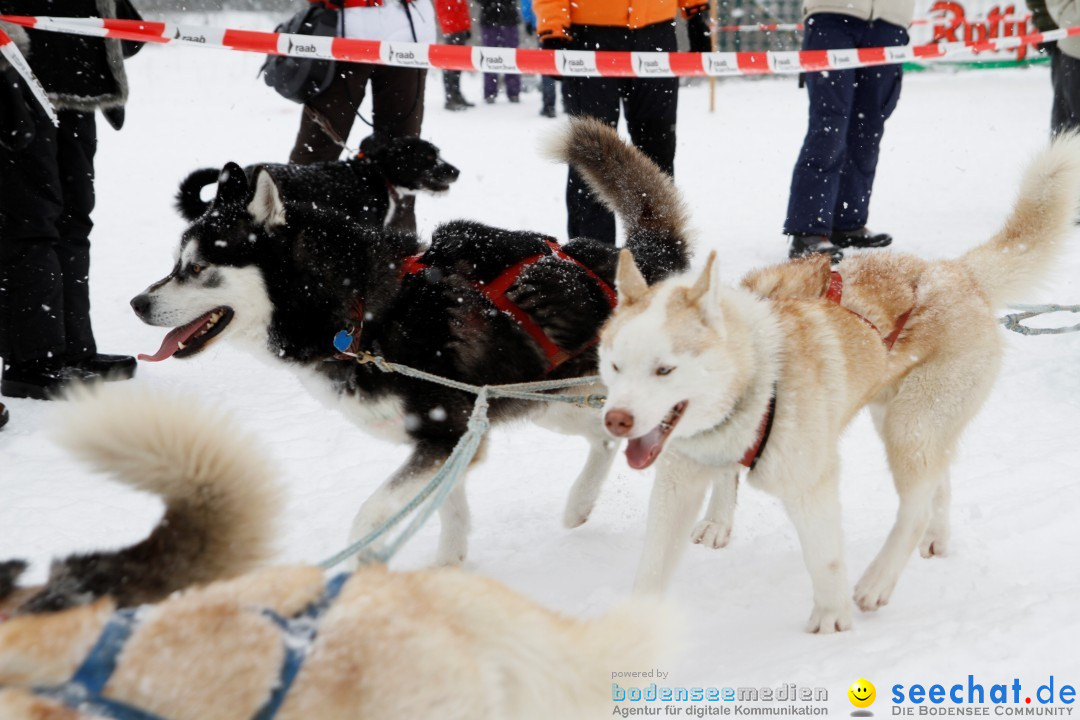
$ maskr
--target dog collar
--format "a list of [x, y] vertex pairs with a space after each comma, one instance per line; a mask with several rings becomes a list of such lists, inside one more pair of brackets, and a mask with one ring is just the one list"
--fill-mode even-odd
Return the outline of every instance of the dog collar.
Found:
[[746, 452], [740, 460], [740, 464], [752, 470], [755, 466], [763, 453], [771, 432], [775, 415], [776, 395], [776, 390], [775, 386], [765, 413], [760, 422], [756, 441]]
[[[113, 613], [89, 654], [69, 681], [60, 685], [32, 689], [36, 695], [59, 702], [69, 708], [111, 720], [167, 720], [161, 717], [125, 703], [105, 697], [102, 692], [114, 673], [121, 653], [138, 624], [139, 608], [130, 608]], [[285, 655], [278, 680], [265, 704], [252, 716], [252, 720], [272, 720], [282, 705], [303, 664], [307, 651], [318, 632], [318, 620], [332, 604], [351, 575], [343, 572], [327, 582], [321, 595], [296, 617], [284, 618], [270, 610], [263, 610], [262, 614], [283, 630]]]

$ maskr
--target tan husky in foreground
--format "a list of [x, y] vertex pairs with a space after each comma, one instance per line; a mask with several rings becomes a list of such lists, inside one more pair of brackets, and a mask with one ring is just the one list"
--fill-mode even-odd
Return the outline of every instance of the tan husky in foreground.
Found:
[[918, 546], [924, 557], [945, 554], [949, 537], [950, 461], [962, 431], [986, 399], [998, 371], [1003, 346], [994, 311], [1028, 292], [1043, 279], [1072, 227], [1080, 197], [1080, 139], [1072, 136], [1057, 140], [1034, 160], [1022, 181], [1019, 198], [1003, 229], [990, 241], [954, 260], [928, 261], [906, 255], [875, 252], [845, 259], [831, 276], [827, 260], [793, 262], [751, 274], [738, 289], [719, 285], [712, 256], [700, 278], [674, 278], [649, 288], [627, 253], [622, 256], [617, 280], [620, 306], [602, 333], [600, 369], [609, 391], [604, 420], [609, 433], [629, 440], [626, 453], [631, 466], [642, 469], [658, 461], [637, 588], [645, 593], [664, 589], [691, 532], [707, 486], [722, 471], [705, 521], [693, 529], [693, 540], [721, 547], [730, 531], [738, 461], [751, 465], [749, 484], [780, 498], [796, 528], [813, 585], [814, 603], [807, 630], [826, 633], [851, 628], [852, 614], [842, 543], [838, 486], [838, 438], [855, 413], [867, 405], [884, 444], [900, 503], [896, 521], [882, 549], [855, 587], [854, 600], [866, 612], [885, 606], [912, 551]]
[[[116, 668], [102, 695], [169, 720], [234, 720], [253, 717], [282, 679], [287, 648], [305, 651], [305, 659], [275, 718], [314, 720], [405, 718], [412, 720], [539, 720], [601, 717], [610, 709], [610, 673], [617, 667], [653, 667], [668, 644], [669, 613], [650, 600], [634, 600], [591, 622], [571, 619], [545, 609], [496, 582], [451, 567], [402, 574], [371, 566], [352, 575], [317, 620], [305, 616], [298, 626], [317, 630], [315, 637], [284, 634], [275, 618], [294, 618], [324, 592], [323, 572], [312, 566], [250, 568], [267, 553], [277, 513], [275, 493], [274, 464], [232, 418], [186, 398], [136, 387], [106, 387], [66, 404], [59, 424], [64, 444], [90, 464], [131, 485], [166, 493], [166, 516], [182, 526], [146, 544], [140, 557], [158, 570], [128, 578], [106, 572], [101, 578], [96, 602], [51, 613], [33, 613], [13, 604], [10, 620], [0, 611], [0, 720], [81, 720], [98, 717], [92, 705], [71, 709], [30, 690], [66, 684], [91, 652], [116, 607], [144, 597], [166, 598], [159, 604], [141, 606], [132, 635], [121, 647]], [[203, 524], [185, 522], [178, 487], [190, 484], [191, 507], [205, 511]], [[182, 582], [204, 584], [210, 578], [219, 582], [169, 595]], [[103, 564], [111, 570], [116, 564], [110, 555]]]
[[[391, 720], [514, 720], [585, 719], [603, 716], [609, 705], [611, 668], [652, 666], [665, 629], [652, 608], [631, 603], [591, 623], [569, 619], [541, 608], [498, 583], [450, 567], [402, 574], [371, 566], [354, 573], [321, 619], [300, 671], [275, 718], [279, 720]], [[317, 567], [272, 567], [181, 594], [141, 611], [140, 623], [119, 657], [118, 667], [104, 691], [109, 698], [171, 720], [235, 720], [254, 717], [280, 680], [287, 640], [265, 610], [292, 617], [318, 598], [323, 589], [323, 574]], [[98, 717], [92, 712], [77, 712], [28, 690], [67, 682], [100, 636], [113, 608], [109, 599], [91, 605], [51, 614], [19, 616], [0, 624], [0, 718], [7, 720], [81, 720]]]

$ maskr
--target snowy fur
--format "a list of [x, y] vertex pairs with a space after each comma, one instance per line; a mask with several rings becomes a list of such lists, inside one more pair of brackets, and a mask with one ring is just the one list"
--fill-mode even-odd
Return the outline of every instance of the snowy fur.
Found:
[[[731, 523], [736, 463], [755, 442], [775, 388], [775, 408], [769, 440], [748, 482], [780, 499], [797, 530], [813, 587], [813, 607], [807, 630], [825, 633], [849, 629], [852, 621], [840, 525], [838, 438], [858, 409], [868, 406], [886, 450], [901, 507], [883, 548], [855, 586], [854, 602], [865, 612], [887, 605], [906, 562], [917, 547], [925, 558], [946, 555], [951, 544], [949, 467], [961, 435], [989, 394], [1000, 364], [1001, 344], [995, 313], [1001, 304], [1041, 281], [1073, 228], [1080, 191], [1080, 141], [1072, 136], [1060, 139], [1035, 158], [1020, 185], [1020, 197], [1000, 234], [957, 260], [927, 261], [904, 255], [872, 252], [847, 259], [836, 268], [843, 281], [843, 306], [823, 298], [831, 280], [828, 261], [819, 257], [752, 272], [741, 288], [721, 288], [711, 260], [700, 277], [673, 278], [650, 289], [624, 255], [618, 278], [621, 304], [602, 334], [600, 369], [610, 389], [604, 420], [613, 435], [627, 438], [630, 463], [641, 468], [659, 458], [637, 588], [644, 593], [665, 588], [689, 536], [718, 548]], [[705, 522], [693, 526], [708, 484], [718, 485]], [[891, 351], [881, 340], [902, 328]], [[659, 432], [675, 420], [669, 435]]]
[[[416, 720], [587, 720], [607, 714], [613, 668], [654, 668], [671, 645], [674, 626], [670, 610], [654, 602], [631, 601], [594, 620], [571, 620], [542, 608], [496, 582], [451, 568], [394, 574], [379, 566], [359, 569], [319, 621], [319, 634], [307, 650], [301, 671], [276, 717], [285, 720], [407, 717]], [[144, 608], [140, 625], [126, 645], [109, 685], [109, 697], [173, 720], [227, 720], [253, 716], [278, 682], [283, 646], [278, 627], [263, 614], [264, 607], [286, 617], [297, 614], [322, 591], [322, 573], [315, 567], [296, 566], [264, 569], [236, 579], [178, 595], [157, 606]], [[63, 682], [71, 676], [108, 618], [109, 606], [105, 603], [52, 615], [17, 618], [0, 627], [0, 714], [6, 720], [64, 716], [50, 700], [38, 699], [21, 689]]]
[[124, 606], [157, 600], [176, 590], [240, 574], [264, 562], [272, 550], [280, 501], [274, 479], [277, 473], [258, 443], [223, 412], [211, 410], [189, 397], [149, 390], [141, 385], [109, 385], [100, 389], [75, 391], [56, 415], [54, 435], [58, 443], [89, 467], [125, 485], [161, 497], [166, 509], [160, 523], [145, 541], [122, 550], [75, 555], [54, 561], [45, 587], [25, 589], [14, 596], [25, 611], [57, 610], [107, 596]]

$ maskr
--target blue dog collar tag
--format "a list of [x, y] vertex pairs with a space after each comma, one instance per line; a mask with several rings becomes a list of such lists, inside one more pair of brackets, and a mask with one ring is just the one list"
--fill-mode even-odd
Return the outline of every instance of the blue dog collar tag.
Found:
[[341, 330], [334, 336], [333, 343], [334, 346], [337, 351], [343, 353], [348, 352], [352, 345], [353, 341], [353, 334], [346, 330]]

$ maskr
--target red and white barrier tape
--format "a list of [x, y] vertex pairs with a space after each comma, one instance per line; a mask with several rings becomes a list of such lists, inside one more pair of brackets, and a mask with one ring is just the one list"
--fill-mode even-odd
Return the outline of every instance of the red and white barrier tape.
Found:
[[207, 27], [184, 26], [168, 23], [126, 20], [37, 17], [0, 15], [0, 20], [41, 30], [165, 44], [177, 44], [298, 57], [391, 65], [401, 67], [570, 76], [639, 77], [726, 76], [784, 74], [847, 69], [908, 62], [932, 62], [961, 55], [1003, 51], [1080, 35], [1080, 26], [1043, 33], [996, 38], [970, 43], [940, 43], [912, 46], [803, 51], [687, 53], [544, 50], [386, 42]]
[[0, 28], [0, 52], [25, 81], [31, 92], [54, 126], [59, 126], [59, 122], [54, 109], [44, 90], [32, 72], [24, 57], [8, 34]]
[[[758, 23], [756, 24], [745, 24], [723, 25], [715, 27], [718, 32], [740, 33], [757, 32], [789, 32], [802, 31], [805, 26], [801, 23]], [[950, 19], [929, 17], [916, 19], [912, 22], [912, 26], [931, 25], [937, 23], [949, 23]], [[999, 19], [1004, 22], [1027, 22], [1031, 15], [1012, 17], [1008, 15]], [[960, 21], [951, 21], [954, 26], [985, 22], [979, 18], [971, 18]]]

